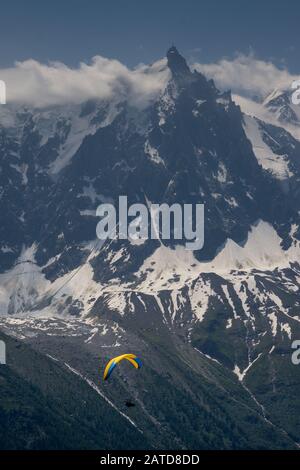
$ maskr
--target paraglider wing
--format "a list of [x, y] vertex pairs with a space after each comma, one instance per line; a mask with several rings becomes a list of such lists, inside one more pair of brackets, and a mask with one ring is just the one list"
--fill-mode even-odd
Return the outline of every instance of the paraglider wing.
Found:
[[124, 354], [119, 356], [118, 356], [110, 360], [107, 364], [104, 371], [103, 378], [105, 380], [107, 380], [118, 363], [124, 359], [127, 359], [136, 369], [140, 368], [142, 364], [141, 361], [136, 355], [132, 354]]

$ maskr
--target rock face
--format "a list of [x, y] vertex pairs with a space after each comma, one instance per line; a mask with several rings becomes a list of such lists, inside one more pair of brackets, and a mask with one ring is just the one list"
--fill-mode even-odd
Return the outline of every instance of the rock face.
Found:
[[[152, 373], [147, 375], [147, 387], [152, 393], [160, 377], [173, 383], [183, 401], [192, 398], [184, 384], [207, 380], [242, 398], [234, 413], [234, 423], [251, 436], [251, 447], [286, 447], [299, 443], [300, 428], [296, 418], [300, 409], [299, 390], [299, 370], [291, 363], [292, 341], [300, 338], [300, 242], [299, 214], [300, 208], [300, 142], [285, 129], [243, 114], [228, 92], [222, 93], [200, 73], [190, 70], [184, 59], [173, 46], [166, 55], [170, 79], [158, 98], [145, 109], [134, 108], [124, 99], [107, 102], [91, 101], [81, 105], [43, 109], [9, 108], [10, 117], [0, 128], [0, 171], [1, 211], [0, 288], [1, 326], [8, 333], [13, 332], [45, 353], [52, 355], [78, 369], [82, 376], [94, 376], [100, 351], [107, 357], [128, 349], [141, 350]], [[184, 241], [147, 240], [139, 244], [121, 240], [96, 240], [96, 208], [102, 202], [118, 202], [119, 195], [128, 195], [128, 203], [205, 203], [205, 242], [202, 250], [191, 252], [184, 248]], [[148, 420], [161, 429], [160, 442], [150, 440], [153, 446], [169, 446], [163, 423], [169, 433], [177, 417], [174, 410], [162, 418], [157, 403], [152, 410], [146, 391], [135, 387], [135, 376], [130, 375], [124, 389], [139, 401], [141, 417], [138, 427], [148, 427]], [[193, 446], [211, 447], [234, 448], [234, 437], [226, 442], [227, 428], [214, 441], [213, 434], [218, 426], [214, 423], [211, 430], [198, 429]], [[172, 365], [173, 380], [165, 371], [174, 354], [181, 366], [180, 372]], [[272, 97], [264, 103], [277, 117], [279, 97]], [[248, 418], [255, 421], [262, 434], [255, 440], [253, 428], [245, 424]], [[204, 389], [192, 405], [201, 412]], [[188, 447], [187, 442], [180, 433], [175, 436], [182, 447]], [[113, 401], [117, 399], [116, 390], [106, 390]], [[183, 371], [186, 359], [194, 371]], [[248, 407], [249, 417], [244, 417], [241, 408]], [[234, 411], [230, 404], [224, 421]], [[277, 436], [274, 442], [267, 434], [272, 431]], [[155, 354], [157, 360], [152, 364], [149, 354]], [[247, 439], [236, 446], [247, 447]], [[116, 379], [121, 383], [122, 376], [116, 371]], [[209, 388], [210, 397], [218, 392]], [[156, 366], [160, 360], [165, 367]]]
[[264, 106], [273, 113], [280, 123], [285, 124], [289, 124], [293, 125], [297, 127], [300, 125], [300, 110], [298, 105], [292, 103], [292, 94], [294, 89], [290, 86], [289, 88], [283, 89], [277, 89], [267, 96], [263, 102]]

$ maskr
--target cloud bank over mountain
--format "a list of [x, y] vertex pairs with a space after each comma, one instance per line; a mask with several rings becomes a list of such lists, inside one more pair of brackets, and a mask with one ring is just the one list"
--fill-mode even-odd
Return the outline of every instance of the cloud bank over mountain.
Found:
[[5, 81], [7, 88], [7, 102], [13, 102], [42, 107], [52, 105], [72, 103], [79, 103], [92, 98], [111, 99], [116, 96], [120, 99], [125, 98], [134, 106], [141, 107], [146, 106], [152, 99], [156, 97], [167, 81], [169, 72], [166, 67], [166, 60], [160, 60], [150, 66], [140, 65], [131, 70], [119, 61], [95, 55], [90, 64], [82, 63], [76, 68], [71, 68], [60, 62], [44, 64], [32, 59], [16, 63], [14, 67], [0, 70], [0, 78]]
[[[132, 70], [118, 60], [110, 59], [100, 56], [95, 56], [90, 63], [81, 62], [77, 68], [72, 68], [60, 62], [41, 63], [33, 59], [15, 63], [13, 67], [0, 70], [0, 78], [7, 83], [7, 103], [20, 103], [37, 107], [42, 107], [60, 104], [79, 103], [92, 98], [109, 99], [115, 97], [119, 100], [126, 99], [134, 106], [142, 108], [158, 96], [165, 86], [169, 77], [169, 72], [164, 58], [149, 66], [142, 64]], [[290, 74], [288, 70], [279, 68], [271, 62], [258, 59], [252, 54], [248, 55], [239, 54], [233, 59], [225, 58], [216, 63], [203, 64], [195, 62], [191, 67], [214, 79], [217, 86], [222, 89], [231, 89], [233, 93], [250, 98], [257, 97], [262, 98], [276, 88], [285, 87], [298, 77]]]
[[252, 98], [255, 97], [263, 98], [274, 89], [286, 87], [294, 80], [299, 77], [292, 75], [286, 68], [280, 69], [270, 61], [266, 61], [258, 59], [252, 54], [247, 55], [239, 54], [233, 59], [229, 59], [225, 58], [216, 63], [206, 64], [195, 63], [193, 66], [208, 77], [213, 78], [217, 86], [223, 89], [231, 89], [233, 93]]

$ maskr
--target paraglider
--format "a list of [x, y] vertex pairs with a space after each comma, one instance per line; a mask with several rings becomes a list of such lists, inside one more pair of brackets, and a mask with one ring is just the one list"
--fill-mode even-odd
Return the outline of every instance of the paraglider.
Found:
[[113, 370], [119, 362], [125, 359], [127, 359], [136, 369], [140, 368], [142, 364], [141, 361], [136, 355], [132, 354], [123, 354], [112, 359], [108, 362], [105, 368], [103, 376], [103, 379], [106, 380], [109, 378]]

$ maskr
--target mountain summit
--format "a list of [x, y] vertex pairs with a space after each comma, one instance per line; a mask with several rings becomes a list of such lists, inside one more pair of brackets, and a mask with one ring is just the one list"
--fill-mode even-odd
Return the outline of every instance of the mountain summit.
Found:
[[172, 46], [167, 52], [167, 57], [168, 63], [167, 61], [168, 66], [171, 71], [173, 76], [176, 77], [182, 77], [190, 74], [191, 73], [189, 68], [184, 57], [180, 55], [176, 47]]

